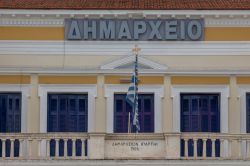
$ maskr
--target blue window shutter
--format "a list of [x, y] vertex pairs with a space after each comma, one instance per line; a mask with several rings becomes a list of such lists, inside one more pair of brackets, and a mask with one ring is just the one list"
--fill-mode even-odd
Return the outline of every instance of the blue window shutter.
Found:
[[87, 132], [88, 116], [88, 95], [86, 94], [49, 94], [48, 97], [48, 131], [51, 132]]
[[[139, 94], [138, 97], [138, 105], [139, 119], [141, 131], [139, 132], [154, 132], [154, 95], [152, 94]], [[126, 94], [115, 94], [114, 97], [114, 132], [117, 133], [124, 133], [128, 132], [128, 115], [132, 110], [131, 106], [126, 102]], [[136, 131], [134, 130], [136, 129], [132, 128], [132, 132]], [[131, 114], [131, 118], [132, 120], [132, 116]]]

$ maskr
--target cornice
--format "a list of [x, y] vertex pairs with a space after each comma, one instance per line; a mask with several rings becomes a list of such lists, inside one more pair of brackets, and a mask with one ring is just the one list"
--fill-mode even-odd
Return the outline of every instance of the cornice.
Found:
[[76, 55], [79, 56], [127, 56], [132, 54], [131, 51], [136, 43], [141, 49], [140, 55], [143, 56], [230, 56], [250, 56], [250, 42], [245, 41], [239, 42], [208, 42], [204, 41], [200, 42], [184, 42], [154, 41], [119, 41], [121, 42], [109, 41], [102, 42], [94, 41], [33, 41], [5, 40], [0, 42], [0, 55], [10, 55], [8, 56], [17, 55], [30, 55], [39, 56], [43, 55], [72, 56]]
[[99, 18], [112, 19], [116, 18], [119, 19], [127, 19], [132, 18], [136, 19], [141, 19], [145, 18], [150, 19], [175, 19], [204, 18], [205, 20], [205, 26], [209, 27], [218, 26], [250, 26], [250, 11], [245, 11], [225, 10], [227, 11], [219, 10], [202, 10], [198, 11], [194, 10], [145, 10], [141, 11], [125, 10], [66, 10], [16, 10], [2, 9], [0, 12], [0, 26], [64, 26], [64, 18], [78, 18], [101, 19]]
[[34, 19], [16, 18], [4, 18], [0, 19], [0, 26], [21, 26], [38, 27], [43, 27], [41, 26], [50, 27], [63, 27], [64, 23], [64, 20], [62, 19], [39, 19], [41, 18]]

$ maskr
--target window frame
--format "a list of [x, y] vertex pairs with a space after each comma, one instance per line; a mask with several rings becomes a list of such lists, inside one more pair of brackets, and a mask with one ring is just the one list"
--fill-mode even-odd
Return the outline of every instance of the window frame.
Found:
[[[131, 111], [132, 107], [130, 106], [131, 109], [128, 110], [127, 106], [129, 106], [129, 105], [126, 101], [126, 93], [114, 93], [114, 126], [113, 124], [114, 129], [114, 133], [126, 133], [127, 131], [128, 130], [121, 132], [117, 132], [116, 129], [116, 117], [118, 113], [119, 115], [117, 116], [123, 116], [121, 117], [125, 118], [125, 123], [126, 127], [125, 127], [127, 130], [128, 120], [128, 113], [130, 111]], [[140, 116], [140, 115], [141, 113], [139, 109], [139, 117], [141, 117], [141, 118], [142, 122], [140, 122], [140, 126], [141, 130], [145, 127], [143, 123], [144, 122], [142, 119], [146, 118], [145, 117], [145, 116], [150, 115], [151, 117], [152, 123], [150, 127], [152, 131], [143, 132], [141, 131], [139, 132], [144, 133], [154, 133], [154, 128], [155, 122], [154, 124], [155, 119], [154, 118], [155, 114], [154, 105], [154, 93], [139, 93], [139, 101], [138, 101], [139, 107], [140, 109], [140, 104], [144, 107], [142, 103], [139, 102], [142, 99], [144, 99], [144, 103], [146, 99], [149, 98], [151, 103], [150, 109], [153, 109], [149, 112], [143, 111], [143, 117]], [[115, 109], [117, 105], [115, 104], [116, 100], [122, 100], [123, 102], [123, 110], [124, 111], [120, 112], [115, 111]], [[132, 119], [132, 116], [131, 117]]]
[[[86, 93], [48, 93], [48, 104], [47, 123], [47, 131], [50, 132], [87, 132], [88, 126], [88, 94]], [[79, 131], [79, 129], [80, 125], [78, 123], [77, 126], [77, 131], [69, 131], [69, 126], [66, 125], [69, 124], [68, 120], [70, 119], [70, 116], [77, 116], [77, 122], [79, 123], [79, 116], [85, 116], [85, 120], [84, 121], [85, 125], [84, 130], [86, 131]], [[55, 114], [57, 120], [57, 129], [55, 130], [59, 130], [61, 129], [60, 116], [64, 115], [66, 119], [66, 124], [64, 131], [49, 131], [50, 126], [49, 125], [49, 121], [50, 115], [52, 115]], [[78, 100], [78, 104], [80, 100], [84, 99], [85, 104], [86, 103], [84, 112], [80, 111], [79, 104], [78, 106], [76, 102], [75, 106], [79, 108], [74, 111], [70, 110], [70, 106], [69, 101], [73, 99], [74, 100]], [[57, 102], [57, 106], [56, 111], [54, 114], [53, 110], [49, 109], [51, 108], [50, 105], [51, 100], [54, 100], [55, 98]], [[66, 107], [64, 111], [61, 111], [60, 105], [61, 99], [66, 99], [67, 102]]]
[[[164, 96], [164, 86], [162, 85], [140, 85], [138, 88], [138, 92], [141, 93], [153, 93], [154, 95], [154, 121], [154, 133], [162, 133], [162, 99]], [[104, 90], [105, 96], [107, 99], [106, 106], [107, 114], [106, 121], [107, 125], [106, 132], [109, 133], [114, 133], [114, 126], [113, 128], [114, 120], [114, 94], [117, 93], [127, 93], [129, 86], [130, 85], [121, 85], [107, 84], [109, 85], [105, 85]]]
[[[221, 97], [219, 93], [181, 93], [181, 118], [180, 120], [181, 132], [212, 132], [219, 133], [220, 131], [220, 99]], [[192, 126], [193, 125], [192, 120], [190, 122], [190, 118], [193, 116], [198, 116], [198, 130], [203, 130], [202, 123], [201, 124], [203, 115], [208, 117], [208, 122], [207, 130], [212, 130], [210, 131], [182, 131], [184, 130], [183, 125], [183, 119], [181, 119], [185, 116], [188, 116], [189, 118], [189, 129], [185, 129], [188, 130], [194, 130]], [[192, 108], [191, 108], [193, 105], [189, 103], [189, 111], [187, 112], [183, 112], [182, 107], [183, 109], [183, 100], [187, 100], [187, 99], [192, 102], [195, 100], [200, 101], [196, 104], [198, 104], [197, 112], [192, 110]], [[212, 100], [211, 97], [215, 97], [218, 99], [217, 102], [217, 106], [218, 112], [213, 112], [211, 106], [211, 102], [209, 106], [209, 102], [213, 101]], [[213, 116], [217, 116], [218, 123], [217, 130], [219, 131], [212, 131], [213, 129], [211, 122], [212, 122], [212, 118]], [[202, 111], [201, 102], [201, 101], [205, 99], [207, 100], [204, 100], [208, 102], [208, 103], [207, 111]]]
[[84, 93], [88, 94], [88, 127], [87, 132], [93, 132], [95, 128], [95, 120], [94, 122], [95, 116], [95, 99], [97, 96], [97, 86], [95, 85], [90, 85], [66, 84], [40, 84], [38, 90], [38, 94], [40, 98], [40, 132], [43, 133], [47, 133], [47, 114], [48, 110], [47, 109], [48, 93]]
[[0, 93], [21, 93], [21, 133], [26, 133], [27, 131], [27, 124], [28, 120], [27, 120], [28, 100], [30, 96], [31, 90], [31, 86], [28, 84], [21, 84], [23, 85], [17, 84], [12, 84], [14, 85], [6, 84], [1, 84], [0, 87]]
[[173, 131], [176, 132], [180, 132], [181, 130], [180, 122], [181, 110], [181, 99], [180, 94], [183, 93], [197, 93], [210, 94], [219, 93], [220, 95], [220, 133], [228, 133], [229, 130], [228, 125], [228, 106], [229, 100], [228, 102], [229, 94], [229, 86], [227, 85], [173, 85], [171, 89], [171, 95], [173, 99], [173, 120]]

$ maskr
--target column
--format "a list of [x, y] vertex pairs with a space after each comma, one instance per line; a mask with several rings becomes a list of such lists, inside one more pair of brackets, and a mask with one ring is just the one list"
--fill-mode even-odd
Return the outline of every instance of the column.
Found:
[[104, 159], [105, 140], [105, 134], [97, 133], [89, 133], [88, 148], [88, 155], [89, 159]]
[[176, 133], [168, 133], [170, 134], [165, 133], [164, 136], [165, 136], [166, 152], [166, 159], [180, 159], [180, 134]]
[[104, 76], [105, 75], [101, 74], [97, 76], [97, 95], [96, 102], [95, 119], [95, 132], [97, 132], [101, 133], [106, 132], [106, 104], [104, 94]]
[[6, 140], [4, 139], [2, 139], [2, 158], [4, 159], [6, 156]]
[[203, 138], [205, 139], [202, 139], [203, 143], [203, 150], [202, 155], [203, 159], [205, 159], [207, 155], [206, 152], [206, 147], [207, 139]]
[[[239, 102], [237, 96], [238, 98], [237, 89], [237, 82], [236, 77], [237, 76], [234, 75], [230, 76], [230, 89], [229, 106], [229, 133], [232, 134], [238, 134], [241, 132], [240, 129], [240, 123], [241, 125], [240, 118], [240, 109]], [[231, 145], [231, 149], [233, 149], [231, 152], [231, 157], [234, 158], [238, 158], [240, 149], [237, 141], [233, 141]]]
[[76, 139], [74, 137], [72, 140], [72, 158], [75, 158], [76, 156]]
[[224, 147], [225, 147], [224, 144], [224, 139], [220, 139], [220, 158], [223, 159], [225, 158]]
[[14, 139], [10, 139], [10, 158], [13, 159], [14, 157]]
[[84, 160], [85, 158], [85, 139], [80, 140], [82, 141], [82, 148], [81, 153], [82, 151], [81, 155]]
[[164, 78], [164, 91], [163, 105], [162, 114], [163, 132], [165, 133], [169, 132], [173, 132], [172, 126], [173, 127], [172, 123], [173, 117], [172, 103], [171, 92], [171, 77], [169, 75], [165, 75]]
[[193, 138], [194, 148], [194, 158], [197, 158], [198, 154], [197, 153], [197, 143], [198, 139], [196, 137], [194, 140]]

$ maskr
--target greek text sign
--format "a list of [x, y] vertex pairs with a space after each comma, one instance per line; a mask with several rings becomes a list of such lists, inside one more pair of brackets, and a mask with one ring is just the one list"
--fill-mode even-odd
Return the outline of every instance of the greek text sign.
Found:
[[125, 159], [134, 158], [152, 158], [152, 156], [160, 158], [164, 158], [165, 154], [165, 144], [164, 140], [106, 140], [105, 143], [105, 157], [109, 159], [114, 158], [112, 159], [121, 158]]
[[126, 41], [137, 41], [135, 40], [144, 41], [150, 40], [163, 41], [198, 41], [203, 40], [204, 36], [204, 19], [180, 19], [162, 20], [164, 19], [150, 20], [146, 19], [142, 20], [135, 19], [125, 20], [113, 19], [109, 20], [99, 19], [94, 20], [86, 19], [65, 19], [65, 36], [66, 40], [103, 40]]

